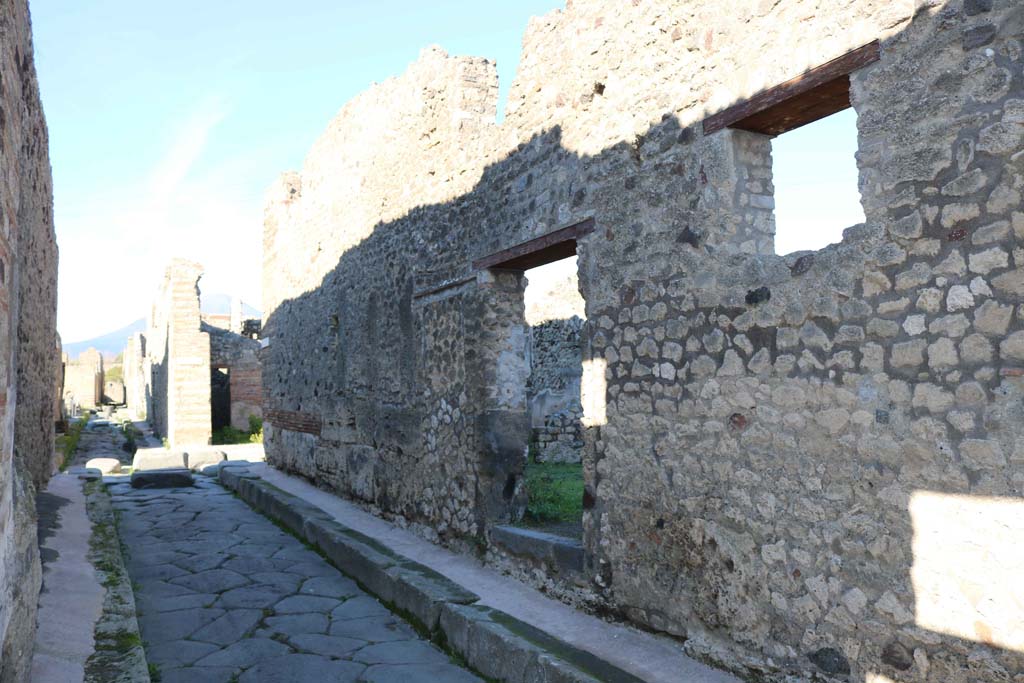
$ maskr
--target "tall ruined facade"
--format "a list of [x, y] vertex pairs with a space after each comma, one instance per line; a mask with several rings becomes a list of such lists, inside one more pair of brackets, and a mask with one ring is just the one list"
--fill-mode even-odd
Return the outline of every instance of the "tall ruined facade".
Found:
[[[199, 281], [203, 273], [202, 265], [175, 257], [168, 266], [153, 305], [146, 334], [132, 335], [124, 351], [125, 382], [128, 408], [133, 417], [148, 419], [155, 432], [173, 447], [209, 444], [214, 430], [227, 425], [247, 432], [250, 417], [261, 417], [260, 342], [241, 334], [242, 323], [239, 316], [233, 330], [206, 322], [200, 311]], [[229, 318], [211, 321], [232, 327]], [[225, 415], [219, 417], [217, 407], [222, 405]]]
[[0, 682], [27, 681], [35, 630], [35, 617], [41, 574], [36, 537], [35, 492], [51, 475], [54, 434], [54, 383], [59, 359], [56, 353], [56, 281], [57, 253], [52, 216], [52, 190], [47, 131], [37, 86], [27, 3], [23, 0], [1, 0], [0, 5]]
[[[264, 438], [270, 462], [435, 530], [443, 539], [486, 538], [489, 526], [514, 520], [523, 508], [522, 472], [529, 432], [523, 268], [575, 249], [585, 307], [583, 374], [586, 568], [596, 602], [646, 627], [685, 638], [687, 650], [752, 675], [863, 681], [1020, 681], [1024, 671], [1021, 581], [1024, 546], [1024, 6], [1016, 0], [868, 0], [824, 5], [806, 0], [731, 3], [575, 0], [529, 26], [504, 122], [496, 124], [497, 81], [493, 63], [428, 50], [404, 73], [348, 102], [311, 150], [300, 173], [284, 175], [268, 199], [264, 238]], [[779, 87], [804, 72], [829, 73], [829, 88], [841, 87], [857, 113], [859, 188], [867, 222], [847, 230], [841, 243], [813, 252], [775, 255], [770, 134], [750, 131], [773, 116], [760, 94], [799, 93]]]

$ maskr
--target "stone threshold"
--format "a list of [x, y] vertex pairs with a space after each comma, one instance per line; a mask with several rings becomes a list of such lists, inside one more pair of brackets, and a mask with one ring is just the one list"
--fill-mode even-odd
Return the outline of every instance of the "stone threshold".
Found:
[[260, 464], [250, 467], [220, 466], [219, 480], [255, 508], [275, 520], [317, 549], [337, 566], [402, 615], [417, 623], [427, 634], [482, 675], [496, 682], [523, 683], [546, 681], [553, 683], [739, 683], [739, 679], [689, 658], [679, 642], [583, 614], [465, 556], [458, 555], [405, 531], [301, 480]]
[[582, 576], [584, 571], [584, 551], [582, 543], [578, 540], [527, 528], [508, 526], [495, 526], [490, 529], [489, 536], [492, 543], [505, 552], [516, 557], [525, 559], [548, 569], [549, 573], [564, 576]]

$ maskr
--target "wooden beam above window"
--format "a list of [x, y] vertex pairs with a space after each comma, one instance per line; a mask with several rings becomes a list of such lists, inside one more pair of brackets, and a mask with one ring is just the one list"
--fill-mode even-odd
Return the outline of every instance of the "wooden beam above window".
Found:
[[581, 222], [473, 261], [473, 268], [477, 270], [496, 268], [511, 270], [526, 270], [576, 255], [576, 247], [577, 239], [591, 232], [594, 228], [594, 218], [588, 218]]
[[761, 92], [749, 99], [705, 119], [703, 125], [705, 136], [726, 128], [734, 128], [776, 136], [843, 110], [850, 106], [849, 90], [851, 73], [878, 60], [880, 56], [880, 46], [878, 40], [868, 44], [777, 86]]

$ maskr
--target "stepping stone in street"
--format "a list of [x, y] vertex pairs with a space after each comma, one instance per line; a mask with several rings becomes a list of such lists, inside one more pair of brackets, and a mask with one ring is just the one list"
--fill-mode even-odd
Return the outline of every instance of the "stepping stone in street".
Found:
[[156, 489], [184, 487], [191, 487], [194, 482], [190, 471], [186, 469], [164, 469], [162, 470], [136, 471], [132, 473], [131, 480], [132, 487], [138, 489]]

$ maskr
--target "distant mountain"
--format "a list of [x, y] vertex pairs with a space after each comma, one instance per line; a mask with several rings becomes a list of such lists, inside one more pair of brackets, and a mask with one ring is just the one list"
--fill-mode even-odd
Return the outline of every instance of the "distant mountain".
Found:
[[133, 333], [145, 331], [146, 327], [146, 318], [141, 318], [122, 328], [92, 339], [77, 342], [65, 343], [63, 347], [63, 352], [68, 354], [69, 358], [74, 359], [82, 352], [93, 346], [106, 358], [111, 359], [124, 350], [128, 339]]
[[[137, 332], [144, 332], [146, 328], [146, 318], [141, 318], [122, 328], [94, 338], [82, 341], [65, 343], [62, 350], [73, 359], [90, 347], [96, 348], [105, 358], [112, 359], [123, 351], [130, 336]], [[230, 315], [232, 296], [220, 293], [201, 293], [201, 311], [206, 314], [217, 315]], [[242, 311], [243, 318], [260, 318], [262, 312], [243, 302]]]
[[[201, 293], [200, 298], [201, 311], [206, 314], [219, 315], [230, 315], [232, 297], [222, 293]], [[242, 307], [242, 315], [243, 319], [250, 318], [260, 318], [262, 312], [243, 302]]]

